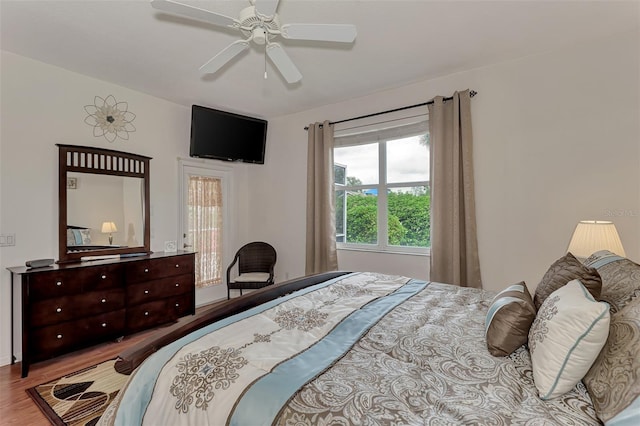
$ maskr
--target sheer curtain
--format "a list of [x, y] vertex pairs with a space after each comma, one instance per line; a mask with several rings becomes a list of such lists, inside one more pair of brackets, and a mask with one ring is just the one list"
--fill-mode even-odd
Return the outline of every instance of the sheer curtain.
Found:
[[338, 269], [335, 235], [335, 214], [333, 182], [333, 156], [334, 134], [333, 125], [328, 121], [321, 123], [313, 123], [308, 126], [307, 196], [306, 229], [306, 259], [305, 274], [319, 273]]
[[222, 283], [222, 183], [220, 179], [204, 176], [191, 175], [189, 179], [188, 200], [188, 209], [189, 213], [188, 224], [193, 249], [196, 253], [195, 260], [195, 280], [197, 289], [216, 284]]
[[436, 97], [433, 104], [429, 106], [429, 111], [431, 178], [431, 280], [468, 287], [482, 288], [477, 244], [473, 168], [470, 91], [454, 92], [453, 99], [445, 102], [442, 97]]

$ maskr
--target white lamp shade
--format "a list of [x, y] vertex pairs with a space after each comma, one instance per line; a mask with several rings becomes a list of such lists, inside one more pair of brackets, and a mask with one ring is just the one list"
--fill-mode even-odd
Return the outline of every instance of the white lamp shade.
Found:
[[103, 222], [101, 232], [104, 233], [108, 233], [117, 232], [117, 230], [116, 226], [114, 222]]
[[626, 256], [622, 244], [615, 226], [613, 222], [607, 221], [583, 220], [578, 223], [569, 244], [568, 251], [578, 258], [587, 258], [596, 251], [603, 250], [608, 250], [620, 256]]

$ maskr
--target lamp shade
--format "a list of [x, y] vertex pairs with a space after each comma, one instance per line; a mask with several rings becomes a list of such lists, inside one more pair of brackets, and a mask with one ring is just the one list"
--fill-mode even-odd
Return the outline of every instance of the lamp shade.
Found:
[[583, 220], [578, 223], [569, 244], [568, 251], [578, 258], [586, 258], [595, 252], [601, 250], [608, 250], [620, 256], [626, 256], [622, 244], [615, 226], [611, 221]]
[[117, 230], [116, 226], [114, 222], [103, 222], [101, 232], [104, 233], [108, 233], [117, 232]]

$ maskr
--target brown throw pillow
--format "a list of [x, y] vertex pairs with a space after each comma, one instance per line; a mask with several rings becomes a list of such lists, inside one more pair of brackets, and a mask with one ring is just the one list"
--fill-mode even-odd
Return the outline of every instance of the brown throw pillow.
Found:
[[487, 313], [485, 331], [488, 351], [495, 356], [507, 356], [527, 342], [529, 330], [536, 316], [536, 311], [530, 294], [524, 281], [508, 287], [496, 295]]
[[574, 279], [579, 279], [596, 301], [600, 301], [600, 296], [602, 285], [601, 277], [596, 269], [584, 265], [570, 253], [567, 254], [553, 263], [547, 271], [536, 289], [533, 300], [536, 308], [538, 310], [546, 298], [552, 293]]

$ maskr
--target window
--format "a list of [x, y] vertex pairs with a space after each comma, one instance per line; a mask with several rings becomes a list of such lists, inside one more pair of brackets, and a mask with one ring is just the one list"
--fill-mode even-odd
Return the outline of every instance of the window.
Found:
[[341, 137], [336, 130], [336, 145], [334, 149], [334, 169], [336, 212], [336, 240], [338, 248], [348, 248], [417, 253], [427, 253], [430, 246], [429, 142], [429, 136], [426, 128], [427, 124], [422, 116], [422, 122], [413, 125], [365, 132]]
[[201, 288], [222, 283], [222, 249], [223, 215], [222, 180], [214, 177], [197, 175], [188, 175], [188, 181], [187, 226], [186, 239], [190, 241], [196, 253], [195, 284], [197, 288]]

